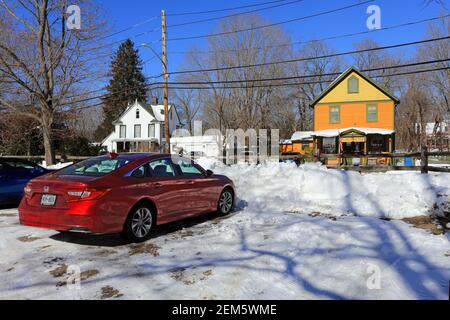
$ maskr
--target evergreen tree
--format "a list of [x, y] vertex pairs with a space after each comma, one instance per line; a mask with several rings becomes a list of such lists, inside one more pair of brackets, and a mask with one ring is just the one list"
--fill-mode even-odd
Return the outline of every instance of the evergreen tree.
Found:
[[147, 87], [145, 78], [142, 72], [142, 60], [140, 59], [138, 50], [134, 48], [134, 43], [129, 39], [120, 45], [111, 62], [110, 71], [111, 79], [107, 88], [107, 93], [103, 99], [103, 121], [96, 131], [96, 138], [100, 140], [105, 138], [113, 129], [113, 123], [120, 115], [127, 108], [128, 104], [134, 103], [135, 99], [146, 104], [147, 100], [146, 95]]

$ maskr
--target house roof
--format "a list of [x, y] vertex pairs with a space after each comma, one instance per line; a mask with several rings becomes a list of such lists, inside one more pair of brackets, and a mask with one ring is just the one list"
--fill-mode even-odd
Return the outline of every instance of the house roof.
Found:
[[334, 129], [330, 129], [319, 131], [312, 132], [311, 136], [324, 137], [335, 137], [339, 136], [348, 132], [355, 131], [359, 132], [365, 135], [375, 134], [384, 135], [390, 135], [394, 133], [396, 131], [392, 130], [385, 129], [379, 128], [364, 128], [354, 127], [350, 127], [348, 128]]
[[[121, 122], [121, 118], [130, 110], [137, 104], [150, 114], [150, 115], [158, 121], [164, 122], [164, 115], [159, 111], [164, 109], [164, 105], [157, 105], [147, 104], [140, 102], [136, 100], [134, 103], [129, 105], [120, 115], [117, 120], [114, 121], [113, 124], [120, 124]], [[172, 105], [169, 105], [169, 112], [172, 108]], [[175, 110], [176, 112], [176, 107]]]
[[293, 134], [290, 140], [293, 141], [310, 140], [312, 139], [312, 131], [298, 131]]
[[382, 86], [360, 71], [356, 67], [352, 66], [345, 71], [332, 82], [310, 105], [310, 107], [314, 107], [317, 103], [331, 91], [339, 84], [350, 74], [354, 72], [364, 79], [376, 88], [382, 92], [395, 102], [397, 106], [401, 101], [395, 96], [387, 89]]

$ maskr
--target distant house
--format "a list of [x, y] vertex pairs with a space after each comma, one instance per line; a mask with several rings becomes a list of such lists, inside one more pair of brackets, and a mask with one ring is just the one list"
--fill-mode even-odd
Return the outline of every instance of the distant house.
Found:
[[[159, 151], [161, 146], [165, 143], [164, 128], [164, 105], [159, 104], [155, 97], [152, 104], [145, 104], [137, 101], [127, 107], [127, 108], [114, 123], [114, 131], [103, 140], [102, 146], [111, 152], [142, 152]], [[182, 126], [179, 116], [174, 106], [169, 105], [169, 126], [171, 133]]]
[[221, 147], [223, 137], [219, 136], [209, 135], [203, 136], [191, 136], [171, 137], [171, 153], [184, 155], [197, 158], [202, 157], [218, 157], [222, 156]]
[[373, 164], [376, 159], [370, 159], [370, 154], [392, 153], [395, 149], [395, 109], [399, 102], [398, 98], [354, 67], [350, 67], [335, 80], [311, 103], [314, 113], [314, 130], [312, 134], [314, 141], [314, 151], [316, 155], [335, 155], [327, 157], [327, 164], [340, 164], [348, 158], [359, 158], [354, 160], [358, 164], [368, 163]]
[[[441, 122], [437, 121], [435, 122], [430, 122], [425, 124], [425, 128], [426, 144], [429, 150], [450, 150], [450, 127], [447, 122]], [[418, 122], [415, 127], [416, 129], [416, 133], [421, 134], [422, 132], [421, 126]]]
[[305, 155], [312, 153], [314, 147], [313, 140], [312, 131], [299, 131], [294, 133], [290, 139], [280, 141], [280, 152], [283, 153], [292, 152], [296, 152]]

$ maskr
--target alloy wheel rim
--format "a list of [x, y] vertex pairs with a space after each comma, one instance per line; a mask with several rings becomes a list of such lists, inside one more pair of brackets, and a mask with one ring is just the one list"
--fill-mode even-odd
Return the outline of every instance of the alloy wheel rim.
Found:
[[233, 200], [231, 192], [227, 191], [222, 193], [219, 203], [219, 206], [222, 213], [226, 213], [230, 211], [232, 207]]
[[152, 216], [150, 210], [147, 208], [139, 208], [134, 214], [132, 220], [132, 231], [135, 236], [139, 238], [142, 238], [146, 236], [149, 232], [152, 226]]

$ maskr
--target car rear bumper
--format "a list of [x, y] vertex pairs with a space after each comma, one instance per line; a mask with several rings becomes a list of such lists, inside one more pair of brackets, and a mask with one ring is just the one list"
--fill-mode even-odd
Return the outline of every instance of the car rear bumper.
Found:
[[60, 231], [70, 231], [84, 233], [102, 234], [109, 233], [114, 233], [120, 231], [120, 226], [115, 226], [105, 223], [105, 219], [101, 218], [104, 217], [95, 205], [83, 205], [82, 209], [61, 209], [37, 207], [32, 207], [27, 204], [25, 199], [23, 199], [19, 207], [19, 218], [22, 225], [28, 226], [55, 230]]

